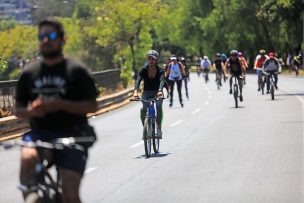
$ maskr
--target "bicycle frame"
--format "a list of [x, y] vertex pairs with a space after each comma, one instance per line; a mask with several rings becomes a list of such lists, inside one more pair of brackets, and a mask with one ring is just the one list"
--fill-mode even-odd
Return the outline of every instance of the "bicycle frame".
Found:
[[[49, 169], [52, 168], [51, 160], [47, 160], [43, 155], [44, 149], [42, 148], [37, 148], [39, 160], [36, 164], [34, 173], [32, 174], [31, 181], [30, 183], [26, 185], [21, 185], [17, 187], [27, 196], [35, 193], [35, 197], [31, 197], [41, 200], [42, 202], [55, 203], [61, 203], [62, 201], [62, 197], [60, 181], [60, 176], [58, 171], [58, 167], [56, 167], [56, 177], [54, 177], [50, 174]], [[35, 202], [35, 200], [32, 201]]]
[[62, 203], [62, 199], [61, 180], [60, 176], [58, 172], [58, 168], [56, 165], [56, 177], [52, 176], [49, 170], [53, 166], [52, 161], [48, 159], [45, 155], [45, 151], [52, 153], [52, 150], [62, 150], [66, 148], [71, 148], [76, 149], [82, 151], [87, 149], [78, 143], [93, 142], [92, 137], [72, 137], [68, 138], [59, 138], [54, 140], [50, 142], [44, 142], [39, 140], [35, 142], [28, 142], [24, 141], [18, 142], [18, 145], [26, 147], [36, 148], [38, 153], [38, 160], [35, 165], [35, 169], [27, 185], [19, 185], [18, 187], [25, 195], [25, 203], [35, 203], [39, 202], [48, 203]]

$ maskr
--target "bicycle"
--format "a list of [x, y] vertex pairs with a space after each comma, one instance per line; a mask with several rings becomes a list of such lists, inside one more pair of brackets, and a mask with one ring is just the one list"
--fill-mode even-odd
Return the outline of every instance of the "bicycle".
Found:
[[275, 98], [274, 91], [275, 93], [275, 85], [274, 78], [274, 74], [277, 74], [275, 73], [263, 73], [267, 76], [267, 80], [269, 80], [270, 84], [270, 91], [271, 99], [274, 100]]
[[56, 171], [55, 175], [51, 175], [50, 170], [53, 165], [52, 160], [47, 159], [44, 154], [44, 150], [62, 150], [66, 148], [71, 148], [83, 151], [85, 150], [85, 147], [77, 143], [83, 143], [94, 142], [93, 137], [71, 137], [67, 138], [61, 138], [55, 139], [49, 142], [44, 142], [39, 140], [34, 142], [29, 142], [21, 141], [16, 144], [25, 147], [33, 147], [37, 148], [38, 154], [38, 161], [36, 164], [35, 169], [30, 180], [28, 184], [24, 185], [19, 185], [18, 188], [20, 190], [25, 194], [25, 203], [63, 203], [62, 196], [61, 182], [61, 178], [59, 174], [58, 168], [56, 165]]
[[[239, 87], [237, 79], [239, 78], [242, 79], [242, 76], [236, 77], [238, 76], [232, 75], [231, 78], [232, 76], [233, 84], [233, 95], [235, 102], [235, 108], [238, 108], [238, 103], [239, 91]], [[234, 77], [234, 81], [233, 79]]]
[[153, 147], [154, 153], [158, 153], [159, 151], [160, 143], [160, 139], [155, 136], [156, 115], [155, 102], [158, 100], [162, 100], [166, 98], [155, 98], [155, 97], [148, 100], [144, 100], [139, 98], [137, 99], [132, 99], [129, 101], [138, 101], [147, 102], [149, 103], [149, 107], [148, 105], [145, 118], [144, 122], [143, 133], [144, 146], [146, 159], [147, 157], [148, 159], [151, 155], [151, 151], [152, 145], [153, 142]]

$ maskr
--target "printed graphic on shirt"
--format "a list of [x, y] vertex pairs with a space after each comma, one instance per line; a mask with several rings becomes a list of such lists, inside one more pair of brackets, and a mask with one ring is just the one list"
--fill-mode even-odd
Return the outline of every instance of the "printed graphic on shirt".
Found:
[[32, 89], [32, 93], [37, 94], [38, 94], [38, 97], [42, 98], [45, 100], [53, 100], [57, 99], [66, 94], [66, 88], [65, 90], [66, 81], [65, 79], [59, 76], [54, 76], [56, 75], [52, 76], [44, 76], [34, 81], [34, 86], [36, 86]]

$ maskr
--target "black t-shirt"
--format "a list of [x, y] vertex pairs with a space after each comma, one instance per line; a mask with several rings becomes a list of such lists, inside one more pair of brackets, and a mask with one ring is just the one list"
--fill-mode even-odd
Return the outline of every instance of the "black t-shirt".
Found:
[[165, 77], [164, 76], [164, 70], [157, 66], [157, 72], [155, 77], [153, 78], [149, 78], [148, 75], [148, 70], [149, 66], [147, 65], [140, 69], [134, 89], [137, 90], [139, 89], [140, 84], [143, 79], [144, 81], [144, 91], [160, 91], [163, 89]]
[[[49, 66], [41, 62], [38, 62], [27, 67], [21, 75], [16, 88], [16, 103], [25, 107], [36, 98], [41, 97], [44, 99], [54, 99], [59, 98], [72, 101], [76, 101], [95, 100], [97, 96], [97, 91], [93, 80], [89, 73], [86, 69], [83, 64], [70, 59], [66, 59], [61, 62], [53, 66]], [[83, 124], [87, 124], [87, 119], [85, 115], [77, 115], [62, 111], [48, 113], [43, 118], [34, 118], [30, 119], [30, 122], [32, 129], [36, 128], [54, 131], [62, 130], [74, 126], [78, 126]]]
[[215, 68], [220, 71], [222, 70], [222, 60], [220, 59], [216, 59], [214, 60]]
[[228, 62], [228, 65], [231, 73], [236, 74], [241, 74], [242, 72], [242, 67], [240, 62], [238, 57], [234, 62], [231, 57]]

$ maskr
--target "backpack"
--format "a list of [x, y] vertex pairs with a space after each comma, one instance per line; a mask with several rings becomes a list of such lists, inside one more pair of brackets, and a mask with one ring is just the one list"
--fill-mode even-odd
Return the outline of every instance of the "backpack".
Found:
[[208, 69], [210, 64], [208, 60], [206, 59], [204, 59], [203, 64], [204, 69]]
[[[268, 65], [270, 62], [270, 60], [268, 58], [264, 63], [264, 67]], [[279, 66], [278, 62], [275, 58], [274, 61], [274, 62], [277, 67]]]

